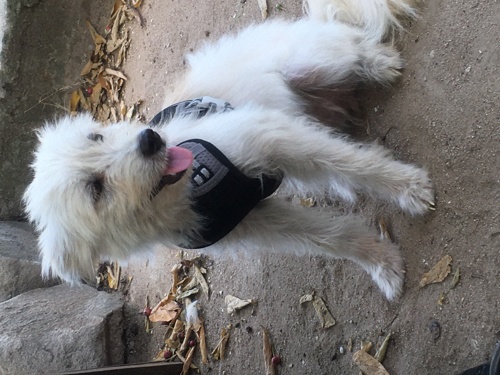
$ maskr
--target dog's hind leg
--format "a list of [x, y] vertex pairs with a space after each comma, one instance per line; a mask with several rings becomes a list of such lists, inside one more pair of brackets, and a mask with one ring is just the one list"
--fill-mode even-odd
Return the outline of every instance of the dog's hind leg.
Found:
[[179, 101], [207, 95], [223, 99], [235, 107], [248, 103], [253, 103], [290, 113], [303, 114], [299, 90], [319, 89], [323, 88], [334, 89], [367, 81], [388, 84], [396, 79], [403, 64], [399, 54], [394, 48], [381, 44], [375, 39], [369, 37], [360, 29], [337, 22], [326, 23], [303, 19], [295, 22], [276, 20], [248, 27], [234, 36], [225, 36], [216, 43], [207, 45], [188, 57], [189, 68], [186, 75], [173, 92], [168, 94], [165, 102], [167, 106]]
[[368, 272], [374, 281], [390, 301], [401, 293], [404, 275], [404, 269], [403, 260], [397, 245], [376, 233], [376, 231], [364, 225], [360, 219], [354, 216], [332, 217], [330, 213], [299, 207], [294, 207], [279, 198], [271, 198], [260, 203], [221, 244], [233, 249], [236, 242], [247, 251], [284, 251], [298, 254], [321, 255], [352, 260]]
[[359, 82], [376, 82], [386, 85], [391, 83], [399, 76], [404, 64], [399, 52], [389, 45], [382, 44], [377, 40], [369, 38], [361, 31], [344, 25], [332, 24], [317, 24], [305, 22], [294, 26], [298, 28], [302, 26], [304, 35], [299, 48], [296, 48], [284, 63], [281, 72], [284, 78], [292, 88], [303, 89], [330, 88], [334, 89], [340, 85], [348, 84], [353, 85]]

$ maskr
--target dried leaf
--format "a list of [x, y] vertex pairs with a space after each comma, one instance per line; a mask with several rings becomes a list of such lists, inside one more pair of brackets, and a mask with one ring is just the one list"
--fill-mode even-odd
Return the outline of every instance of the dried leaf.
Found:
[[139, 8], [141, 6], [142, 2], [142, 0], [132, 0], [131, 2], [133, 7], [135, 8]]
[[243, 300], [238, 298], [231, 295], [226, 295], [225, 299], [226, 309], [229, 314], [231, 314], [245, 307], [254, 303], [255, 303], [255, 301], [251, 299]]
[[372, 356], [363, 350], [359, 350], [358, 352], [354, 353], [353, 357], [353, 361], [360, 369], [364, 374], [371, 375], [390, 375], [387, 371], [380, 362], [379, 362]]
[[318, 317], [319, 318], [323, 328], [328, 328], [336, 324], [335, 320], [329, 311], [326, 305], [322, 299], [314, 294], [307, 294], [301, 297], [300, 304], [307, 302], [312, 301], [314, 307]]
[[120, 101], [120, 106], [119, 110], [120, 120], [123, 121], [124, 121], [124, 117], [127, 111], [126, 105], [125, 104], [123, 100]]
[[129, 12], [130, 8], [126, 7], [123, 8], [124, 12], [121, 13], [120, 18], [120, 25], [122, 25], [127, 21], [129, 14]]
[[160, 362], [164, 360], [163, 354], [163, 350], [161, 350], [155, 355], [157, 356], [153, 357], [152, 362]]
[[88, 99], [88, 98], [85, 97], [85, 94], [84, 96], [80, 90], [80, 103], [83, 109], [88, 112], [91, 112], [91, 105]]
[[267, 0], [258, 0], [258, 4], [261, 12], [262, 19], [266, 19], [268, 15], [268, 11]]
[[314, 294], [308, 294], [304, 295], [300, 298], [299, 303], [302, 304], [306, 302], [309, 302], [313, 300], [314, 298]]
[[[121, 28], [128, 19], [129, 8], [135, 10], [129, 0], [126, 5], [125, 0], [116, 0], [109, 20], [106, 27], [105, 37], [100, 35], [88, 19], [86, 23], [95, 46], [88, 62], [82, 70], [81, 74], [83, 87], [90, 87], [94, 89], [93, 95], [81, 97], [80, 104], [81, 109], [92, 113], [95, 119], [104, 123], [112, 121], [124, 120], [128, 113], [128, 119], [140, 118], [136, 108], [127, 110], [125, 104], [121, 105], [121, 92], [126, 76], [117, 69], [122, 65], [125, 59], [127, 50], [130, 44], [129, 35], [129, 28]], [[96, 90], [98, 83], [101, 87]]]
[[104, 48], [105, 44], [96, 44], [92, 53], [90, 59], [93, 63], [97, 63], [102, 62], [105, 60], [106, 60], [106, 56], [104, 53]]
[[171, 270], [171, 273], [173, 278], [173, 282], [171, 290], [171, 294], [174, 295], [176, 295], [179, 284], [179, 272], [181, 271], [182, 267], [182, 265], [180, 264], [175, 264]]
[[210, 298], [209, 289], [209, 287], [199, 267], [195, 265], [194, 266], [194, 276], [196, 279], [202, 290], [208, 298]]
[[192, 327], [188, 325], [185, 333], [184, 339], [179, 350], [180, 352], [184, 352], [187, 348], [189, 343], [191, 334], [193, 331]]
[[444, 305], [446, 301], [446, 297], [447, 293], [443, 292], [440, 293], [437, 303], [441, 306]]
[[111, 115], [111, 112], [109, 106], [106, 104], [102, 104], [100, 108], [98, 109], [96, 119], [101, 123], [108, 123]]
[[[181, 305], [178, 305], [175, 300], [186, 296], [198, 292], [198, 288], [193, 288], [186, 290], [184, 285], [189, 284], [191, 279], [195, 279], [195, 277], [187, 277], [181, 280], [180, 279], [184, 274], [182, 271], [185, 266], [184, 261], [174, 266], [171, 270], [173, 283], [170, 293], [155, 306], [149, 316], [152, 321], [165, 321], [163, 317], [155, 317], [159, 314], [166, 310], [172, 311], [176, 314], [174, 320], [168, 325], [167, 330], [164, 335], [164, 347], [154, 360], [160, 360], [165, 350], [169, 350], [179, 359], [185, 363], [184, 368], [184, 373], [190, 369], [198, 369], [191, 361], [194, 354], [195, 346], [191, 347], [191, 343], [193, 331], [197, 338], [197, 344], [200, 348], [202, 362], [208, 365], [208, 356], [206, 332], [203, 319], [199, 316], [197, 306], [198, 301], [191, 302], [189, 297], [183, 299], [183, 303], [185, 314], [183, 312], [181, 319]], [[201, 267], [198, 267], [198, 271], [201, 275]], [[136, 102], [137, 107], [141, 102]], [[183, 335], [183, 341], [179, 341]], [[191, 265], [192, 271], [194, 266], [195, 265]], [[177, 291], [177, 297], [174, 296]], [[184, 292], [180, 289], [183, 288]]]
[[361, 341], [360, 350], [364, 351], [368, 353], [371, 349], [373, 345], [371, 341], [365, 341], [363, 340]]
[[178, 304], [174, 301], [173, 301], [159, 308], [155, 313], [150, 315], [149, 320], [153, 322], [169, 322], [173, 320], [177, 317], [180, 312], [180, 308]]
[[128, 39], [128, 31], [127, 29], [124, 39], [125, 39], [123, 43], [121, 44], [120, 49], [118, 53], [117, 58], [115, 65], [116, 67], [120, 67], [124, 61], [126, 57], [126, 53], [128, 50], [129, 45], [130, 47], [130, 42]]
[[191, 347], [188, 351], [186, 356], [185, 359], [181, 374], [182, 375], [188, 375], [192, 360], [195, 348], [196, 347]]
[[182, 299], [198, 293], [199, 291], [199, 289], [197, 288], [192, 288], [194, 289], [187, 290], [178, 294], [176, 298], [176, 299], [180, 300]]
[[423, 287], [431, 283], [435, 283], [442, 282], [447, 276], [451, 271], [450, 265], [452, 261], [452, 256], [446, 255], [428, 272], [424, 274], [420, 283], [420, 287]]
[[[127, 48], [130, 42], [129, 39], [129, 30], [127, 29], [125, 30], [124, 35], [122, 38], [118, 39], [118, 35], [116, 30], [116, 34], [114, 33], [115, 27], [119, 27], [120, 23], [119, 19], [116, 19], [114, 25], [113, 30], [111, 34], [111, 40], [108, 41], [106, 45], [106, 51], [109, 55], [115, 51], [119, 48], [120, 48], [125, 44], [127, 44]], [[114, 63], [115, 67], [119, 66], [120, 65]]]
[[194, 277], [188, 277], [184, 279], [177, 285], [184, 287], [182, 288], [185, 289], [187, 289], [185, 290], [196, 288], [199, 284], [196, 278]]
[[80, 102], [81, 99], [80, 90], [76, 90], [71, 93], [70, 102], [70, 112], [77, 112], [78, 110], [78, 106]]
[[110, 84], [102, 72], [98, 74], [98, 81], [102, 87], [108, 91], [111, 89], [111, 85]]
[[460, 269], [461, 268], [457, 267], [454, 274], [451, 286], [450, 285], [450, 290], [455, 288], [458, 284], [460, 281], [461, 274], [460, 273]]
[[322, 327], [324, 328], [328, 328], [336, 324], [335, 320], [329, 311], [324, 302], [320, 297], [315, 296], [314, 300], [313, 301], [313, 305], [322, 323]]
[[185, 328], [184, 323], [180, 320], [176, 320], [174, 327], [170, 336], [170, 339], [174, 340], [172, 339], [178, 340], [178, 337], [179, 333], [183, 332]]
[[118, 10], [123, 7], [124, 3], [122, 0], [115, 0], [115, 1], [112, 12], [111, 17], [112, 20], [116, 15]]
[[120, 276], [120, 268], [117, 262], [113, 262], [113, 268], [109, 267], [111, 266], [106, 266], [107, 270], [107, 276], [108, 285], [110, 289], [118, 289]]
[[[110, 41], [112, 44], [116, 43], [118, 39], [118, 35], [120, 24], [121, 12], [123, 8], [124, 7], [120, 7], [117, 12], [115, 17], [111, 31], [110, 37], [111, 37]], [[111, 52], [107, 47], [106, 50], [107, 50], [109, 54]]]
[[93, 85], [94, 84], [97, 82], [97, 78], [99, 74], [99, 70], [98, 69], [94, 69], [90, 71], [86, 78], [87, 78], [87, 82], [88, 82]]
[[116, 109], [113, 107], [111, 107], [111, 114], [112, 120], [115, 124], [116, 123], [118, 122], [118, 118], [116, 113]]
[[90, 95], [88, 99], [94, 109], [99, 103], [100, 105], [100, 96], [102, 88], [101, 84], [99, 83], [95, 84], [92, 89], [92, 94]]
[[101, 44], [105, 44], [106, 42], [106, 40], [100, 35], [97, 32], [90, 22], [87, 20], [86, 19], [86, 24], [90, 32], [92, 38], [96, 46]]
[[223, 360], [225, 357], [226, 346], [230, 336], [230, 332], [229, 332], [232, 327], [232, 325], [228, 325], [227, 327], [221, 329], [220, 338], [219, 342], [216, 347], [211, 353], [214, 359], [217, 360]]
[[113, 75], [118, 77], [124, 80], [128, 80], [127, 79], [121, 72], [110, 68], [106, 68], [105, 71], [105, 72], [111, 75]]
[[148, 319], [153, 322], [169, 322], [176, 318], [180, 312], [180, 307], [177, 302], [175, 302], [173, 295], [169, 294], [168, 296], [164, 298], [153, 308], [151, 313]]
[[140, 9], [132, 8], [126, 8], [127, 14], [128, 14], [135, 18], [138, 21], [141, 28], [144, 27], [144, 19], [142, 15], [139, 10]]
[[125, 37], [114, 41], [109, 41], [106, 46], [106, 52], [109, 54], [113, 53], [115, 51], [123, 45], [126, 41]]
[[[181, 343], [179, 340], [179, 334], [183, 332], [185, 328], [184, 324], [180, 319], [176, 319], [174, 327], [171, 331], [170, 335], [164, 340], [165, 342], [165, 347], [171, 349], [179, 349], [181, 345]], [[166, 336], [169, 331], [167, 329]], [[171, 327], [170, 325], [169, 328]]]
[[135, 112], [135, 106], [131, 106], [128, 110], [125, 116], [125, 120], [127, 121], [130, 121], [132, 118]]
[[164, 349], [161, 349], [152, 360], [154, 362], [161, 362], [165, 360], [164, 355]]
[[200, 345], [200, 350], [203, 364], [208, 364], [208, 354], [207, 350], [206, 341], [205, 329], [202, 321], [200, 321], [197, 328], [196, 326], [195, 332], [198, 338]]
[[91, 71], [100, 67], [102, 63], [98, 62], [95, 63], [91, 61], [93, 60], [89, 60], [85, 66], [82, 70], [80, 74], [81, 76], [85, 76], [91, 72]]
[[382, 363], [385, 358], [385, 356], [389, 342], [389, 341], [391, 337], [391, 333], [388, 333], [387, 335], [380, 346], [376, 351], [374, 358], [381, 363]]
[[273, 352], [269, 334], [267, 330], [263, 327], [262, 326], [263, 342], [263, 351], [266, 373], [266, 375], [274, 375], [276, 374], [274, 366], [272, 362]]
[[121, 91], [119, 86], [118, 88], [118, 83], [113, 80], [111, 80], [111, 88], [110, 92], [111, 92], [110, 96], [112, 101], [115, 103], [120, 103], [120, 108], [115, 108], [119, 111], [120, 117], [121, 119], [121, 104], [123, 103], [124, 108], [125, 106], [125, 111], [126, 113], [126, 108], [124, 103], [121, 99], [120, 101], [120, 93]]

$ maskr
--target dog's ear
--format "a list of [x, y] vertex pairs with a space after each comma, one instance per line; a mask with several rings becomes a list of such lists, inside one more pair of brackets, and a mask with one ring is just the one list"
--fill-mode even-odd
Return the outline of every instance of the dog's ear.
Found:
[[[38, 244], [42, 267], [42, 276], [46, 278], [51, 277], [57, 277], [72, 283], [79, 283], [82, 276], [89, 273], [88, 269], [92, 269], [92, 253], [88, 247], [74, 235], [69, 227], [70, 221], [60, 212], [65, 212], [64, 208], [60, 206], [61, 201], [55, 197], [38, 175], [26, 190], [23, 197], [24, 207], [30, 222], [34, 225], [38, 234]], [[53, 197], [47, 200], [46, 197]]]
[[93, 252], [89, 244], [74, 238], [69, 238], [59, 224], [49, 223], [44, 229], [39, 232], [39, 245], [42, 267], [42, 277], [57, 277], [72, 284], [80, 284], [82, 280], [94, 280], [94, 266], [95, 268]]

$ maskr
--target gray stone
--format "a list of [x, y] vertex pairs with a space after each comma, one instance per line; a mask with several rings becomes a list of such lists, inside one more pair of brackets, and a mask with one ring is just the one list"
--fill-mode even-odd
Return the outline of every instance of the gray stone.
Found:
[[38, 256], [36, 238], [31, 227], [28, 223], [18, 222], [0, 222], [0, 302], [4, 301], [29, 290], [55, 285], [59, 281], [51, 279], [45, 280], [41, 277], [41, 266], [38, 260]]
[[37, 242], [36, 236], [31, 226], [25, 222], [0, 222], [0, 255], [6, 257], [31, 261], [38, 261]]
[[100, 292], [88, 286], [74, 287], [64, 284], [49, 288], [29, 291], [0, 304], [0, 374], [51, 374], [124, 363], [125, 346], [122, 339], [123, 305], [119, 295]]

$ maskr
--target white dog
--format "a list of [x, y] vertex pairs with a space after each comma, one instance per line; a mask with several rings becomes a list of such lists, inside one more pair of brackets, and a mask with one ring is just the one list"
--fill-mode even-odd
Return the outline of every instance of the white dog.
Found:
[[39, 143], [33, 164], [34, 178], [24, 197], [27, 213], [38, 229], [44, 274], [53, 274], [71, 282], [89, 276], [100, 259], [124, 259], [156, 242], [190, 248], [219, 247], [294, 251], [350, 259], [367, 271], [389, 300], [401, 293], [404, 273], [403, 262], [397, 246], [352, 215], [333, 219], [329, 213], [295, 207], [275, 195], [265, 199], [279, 186], [297, 195], [319, 194], [353, 201], [357, 191], [394, 203], [415, 216], [434, 208], [434, 190], [425, 170], [393, 160], [388, 151], [378, 146], [353, 143], [321, 124], [309, 114], [317, 95], [330, 93], [333, 120], [348, 114], [347, 97], [360, 83], [390, 84], [398, 75], [403, 63], [397, 51], [383, 42], [399, 25], [397, 17], [415, 15], [407, 0], [305, 0], [306, 17], [297, 21], [273, 20], [248, 27], [235, 36], [227, 36], [189, 57], [189, 71], [167, 98], [166, 107], [149, 125], [123, 123], [102, 127], [87, 115], [64, 118], [39, 130]]

